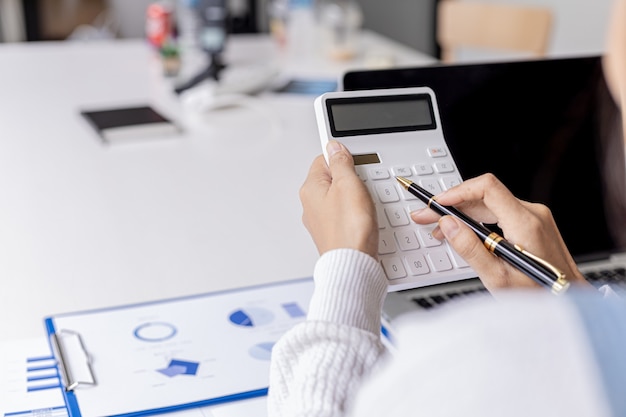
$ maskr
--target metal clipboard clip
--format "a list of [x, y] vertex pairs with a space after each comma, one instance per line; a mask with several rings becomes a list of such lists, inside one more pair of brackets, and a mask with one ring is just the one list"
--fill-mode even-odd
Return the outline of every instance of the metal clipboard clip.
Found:
[[61, 330], [51, 335], [51, 343], [53, 347], [54, 353], [59, 363], [59, 368], [63, 382], [66, 391], [72, 391], [80, 385], [96, 385], [96, 381], [94, 375], [91, 365], [91, 358], [85, 347], [80, 334], [74, 331], [68, 330]]

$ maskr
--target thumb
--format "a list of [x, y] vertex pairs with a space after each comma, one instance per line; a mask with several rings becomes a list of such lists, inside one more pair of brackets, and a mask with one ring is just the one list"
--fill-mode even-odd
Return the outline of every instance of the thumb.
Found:
[[355, 171], [353, 157], [345, 146], [337, 141], [332, 140], [328, 142], [326, 149], [329, 161], [329, 168], [333, 179], [337, 179], [343, 176], [350, 175], [354, 175]]
[[448, 242], [459, 255], [469, 263], [479, 276], [483, 276], [483, 272], [492, 272], [495, 268], [499, 267], [500, 260], [489, 252], [484, 246], [479, 237], [467, 226], [457, 219], [451, 216], [442, 216], [439, 221], [439, 228]]

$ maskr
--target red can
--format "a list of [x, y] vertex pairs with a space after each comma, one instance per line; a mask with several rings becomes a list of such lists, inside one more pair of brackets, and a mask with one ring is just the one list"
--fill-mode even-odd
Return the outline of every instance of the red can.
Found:
[[172, 37], [173, 31], [173, 12], [170, 5], [162, 3], [153, 3], [147, 7], [146, 22], [146, 35], [149, 42], [156, 47], [159, 48]]

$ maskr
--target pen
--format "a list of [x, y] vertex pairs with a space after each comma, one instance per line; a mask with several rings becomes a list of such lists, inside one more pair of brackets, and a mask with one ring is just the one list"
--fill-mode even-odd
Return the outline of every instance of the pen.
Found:
[[453, 207], [441, 205], [434, 199], [434, 195], [408, 179], [397, 176], [397, 181], [406, 189], [438, 214], [455, 216], [473, 230], [483, 242], [484, 246], [492, 253], [503, 259], [542, 285], [551, 289], [554, 294], [564, 293], [569, 287], [570, 283], [566, 279], [565, 274], [544, 260], [528, 252], [518, 245], [512, 244], [497, 233], [491, 231], [481, 224]]

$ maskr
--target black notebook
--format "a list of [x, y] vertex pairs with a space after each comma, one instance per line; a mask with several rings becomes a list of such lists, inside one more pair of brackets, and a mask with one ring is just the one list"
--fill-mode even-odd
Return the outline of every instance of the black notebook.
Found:
[[176, 137], [181, 131], [179, 127], [169, 119], [158, 112], [153, 108], [149, 106], [139, 106], [135, 107], [118, 108], [99, 110], [85, 110], [80, 112], [98, 133], [103, 142], [107, 144], [121, 143], [130, 141], [145, 140], [167, 137]]

